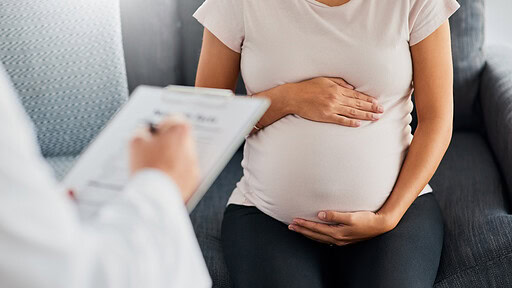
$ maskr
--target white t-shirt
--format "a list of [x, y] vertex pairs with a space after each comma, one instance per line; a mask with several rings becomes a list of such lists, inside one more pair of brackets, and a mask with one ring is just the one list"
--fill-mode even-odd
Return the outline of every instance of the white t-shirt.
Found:
[[[207, 0], [193, 16], [231, 49], [241, 54], [241, 71], [248, 93], [253, 94], [287, 83], [293, 83], [317, 77], [341, 77], [360, 91], [377, 98], [385, 111], [377, 122], [362, 121], [362, 126], [355, 128], [307, 120], [290, 114], [247, 139], [242, 164], [244, 175], [231, 196], [229, 203], [255, 206], [263, 212], [288, 224], [296, 217], [315, 220], [318, 212], [326, 209], [344, 211], [379, 210], [391, 193], [413, 137], [410, 126], [413, 104], [411, 100], [413, 73], [410, 48], [431, 34], [460, 7], [456, 0], [352, 0], [341, 6], [330, 7], [314, 0]], [[427, 184], [420, 194], [431, 192], [432, 188]]]

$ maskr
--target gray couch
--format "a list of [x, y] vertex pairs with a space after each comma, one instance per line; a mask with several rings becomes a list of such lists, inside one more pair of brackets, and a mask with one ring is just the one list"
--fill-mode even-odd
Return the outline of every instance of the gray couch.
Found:
[[[430, 182], [441, 205], [446, 223], [445, 240], [440, 267], [435, 287], [512, 287], [512, 216], [510, 210], [512, 195], [512, 49], [503, 47], [483, 48], [484, 0], [459, 0], [462, 7], [451, 19], [455, 73], [455, 130], [451, 144], [438, 170]], [[35, 123], [43, 151], [55, 168], [58, 176], [62, 177], [77, 154], [103, 125], [119, 105], [126, 100], [126, 80], [119, 32], [116, 26], [119, 11], [113, 3], [118, 0], [46, 0], [34, 1], [0, 0], [0, 60], [4, 63]], [[130, 90], [140, 84], [166, 85], [171, 84], [193, 85], [201, 43], [202, 27], [190, 16], [203, 0], [121, 0], [124, 52]], [[191, 216], [195, 230], [216, 287], [231, 287], [220, 247], [220, 227], [225, 204], [236, 183], [241, 177], [241, 149], [233, 158]], [[19, 20], [28, 15], [47, 22], [37, 31], [32, 20]], [[63, 11], [67, 11], [73, 17], [62, 20]], [[75, 17], [85, 11], [90, 11], [90, 15]], [[77, 2], [84, 7], [72, 7]], [[45, 35], [51, 29], [55, 35]]]

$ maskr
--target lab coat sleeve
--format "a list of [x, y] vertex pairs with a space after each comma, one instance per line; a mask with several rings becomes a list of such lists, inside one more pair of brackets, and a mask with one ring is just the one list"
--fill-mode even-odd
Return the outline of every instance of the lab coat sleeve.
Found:
[[107, 208], [102, 210], [98, 219], [87, 226], [97, 235], [98, 274], [92, 279], [98, 279], [100, 283], [93, 283], [92, 287], [211, 287], [211, 281], [194, 233], [190, 220], [177, 186], [170, 179], [160, 171], [148, 169], [138, 173], [131, 181], [121, 197]]
[[145, 287], [152, 288], [211, 287], [211, 281], [178, 188], [169, 177], [157, 170], [143, 170], [135, 175], [118, 198], [102, 208], [98, 217], [85, 223], [79, 218], [75, 203], [67, 196], [66, 191], [59, 188], [48, 165], [41, 156], [33, 128], [0, 64], [0, 287], [33, 288], [68, 288], [103, 287], [114, 288]]

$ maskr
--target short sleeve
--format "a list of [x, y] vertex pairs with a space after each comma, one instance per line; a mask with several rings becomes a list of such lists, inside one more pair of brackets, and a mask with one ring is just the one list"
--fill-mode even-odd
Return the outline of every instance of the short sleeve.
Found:
[[412, 46], [420, 42], [426, 38], [444, 23], [460, 6], [457, 1], [453, 0], [410, 0], [409, 25], [409, 45]]
[[243, 0], [206, 0], [193, 15], [198, 21], [228, 47], [235, 52], [240, 53], [245, 36], [243, 5]]

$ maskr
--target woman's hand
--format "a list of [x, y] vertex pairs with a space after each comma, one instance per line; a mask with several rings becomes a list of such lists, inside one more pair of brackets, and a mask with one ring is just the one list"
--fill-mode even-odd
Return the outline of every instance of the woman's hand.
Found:
[[302, 219], [294, 219], [293, 223], [288, 226], [290, 230], [300, 233], [313, 240], [324, 243], [333, 245], [342, 246], [373, 238], [377, 236], [392, 230], [397, 225], [398, 221], [392, 219], [388, 216], [369, 211], [346, 213], [331, 211], [327, 211], [318, 213], [319, 219], [323, 221], [336, 224], [325, 224], [309, 221]]
[[320, 77], [290, 85], [290, 94], [293, 99], [291, 102], [293, 106], [294, 114], [313, 121], [333, 123], [345, 126], [358, 127], [360, 124], [360, 120], [377, 121], [383, 111], [383, 107], [377, 103], [377, 99], [356, 91], [353, 87], [340, 78], [332, 78]]
[[[251, 96], [269, 98], [272, 104], [263, 116], [258, 123], [259, 129], [270, 125], [289, 114], [294, 114], [306, 119], [319, 122], [332, 123], [352, 127], [358, 127], [360, 124], [360, 120], [377, 121], [383, 111], [383, 107], [377, 103], [377, 99], [359, 92], [341, 78], [332, 78], [321, 77], [297, 83], [287, 83], [253, 95]], [[251, 134], [257, 132], [257, 130], [253, 130]]]

